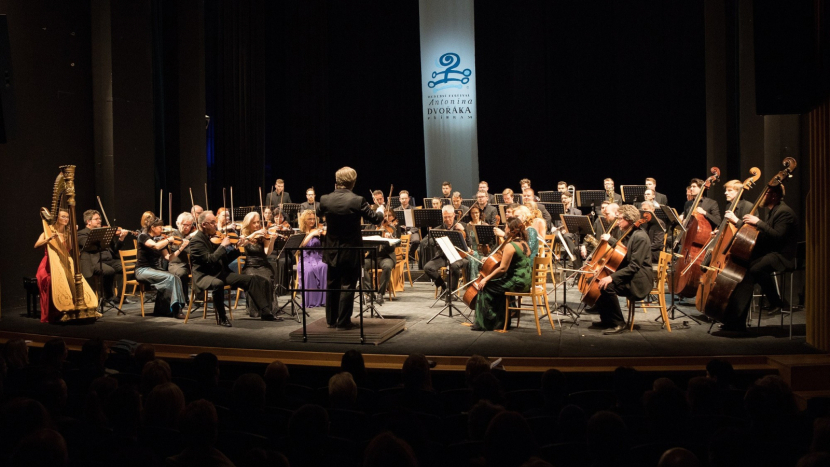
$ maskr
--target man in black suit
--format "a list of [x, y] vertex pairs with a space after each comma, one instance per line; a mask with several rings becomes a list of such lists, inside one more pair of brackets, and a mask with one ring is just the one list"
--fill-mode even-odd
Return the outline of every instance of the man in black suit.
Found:
[[338, 249], [363, 246], [360, 223], [361, 218], [368, 223], [378, 225], [384, 219], [382, 214], [372, 210], [365, 198], [352, 192], [357, 176], [356, 171], [349, 167], [343, 167], [336, 172], [336, 180], [335, 191], [321, 197], [321, 213], [327, 219], [327, 233], [324, 237], [323, 246], [329, 249], [323, 251], [323, 260], [328, 266], [326, 301], [326, 319], [329, 327], [335, 327], [339, 329], [352, 329], [351, 319], [355, 288], [360, 276], [363, 257], [361, 250]]
[[651, 241], [651, 254], [652, 262], [656, 262], [659, 261], [659, 253], [663, 250], [665, 243], [666, 227], [662, 220], [659, 219], [655, 213], [655, 209], [654, 202], [650, 200], [646, 200], [641, 203], [641, 210], [651, 212], [652, 214], [652, 220], [649, 222], [642, 225], [641, 227], [647, 234]]
[[[617, 334], [622, 332], [626, 329], [625, 322], [620, 307], [618, 295], [629, 297], [635, 300], [643, 300], [653, 288], [653, 274], [651, 264], [650, 241], [646, 232], [640, 229], [636, 229], [625, 237], [624, 243], [627, 247], [627, 251], [620, 265], [614, 273], [600, 279], [598, 284], [601, 292], [594, 308], [600, 313], [601, 321], [591, 326], [605, 328], [604, 334]], [[623, 232], [629, 229], [640, 217], [640, 212], [632, 205], [622, 205], [617, 213], [618, 225]], [[613, 248], [616, 244], [617, 240], [609, 234], [605, 234], [600, 238], [607, 241]]]
[[[82, 214], [87, 227], [77, 232], [78, 244], [80, 251], [81, 273], [88, 282], [92, 282], [93, 276], [98, 275], [102, 276], [102, 284], [103, 296], [106, 301], [112, 302], [116, 301], [113, 291], [115, 279], [122, 277], [122, 266], [116, 252], [120, 250], [123, 240], [130, 233], [123, 228], [119, 237], [114, 236], [107, 248], [100, 248], [100, 244], [94, 251], [83, 251], [92, 229], [101, 228], [101, 214], [96, 210], [87, 210]], [[130, 302], [125, 299], [125, 304]]]
[[615, 203], [622, 206], [622, 199], [621, 195], [615, 192], [615, 185], [614, 180], [610, 178], [607, 178], [603, 180], [604, 185], [604, 189], [606, 192], [606, 199]]
[[[709, 198], [704, 193], [701, 197], [696, 212], [703, 215], [710, 223], [713, 229], [717, 229], [722, 219], [720, 213], [718, 205], [713, 199]], [[690, 183], [690, 193], [693, 198], [685, 203], [683, 216], [680, 219], [684, 219], [690, 215], [690, 211], [695, 199], [704, 185], [704, 181], [698, 178], [693, 178]]]
[[654, 201], [659, 205], [667, 205], [667, 197], [663, 194], [656, 191], [656, 179], [650, 177], [645, 179], [645, 184], [648, 189], [652, 190], [654, 197]]
[[[435, 253], [434, 257], [424, 265], [424, 272], [434, 283], [438, 287], [445, 291], [447, 290], [447, 285], [441, 276], [440, 271], [441, 267], [447, 266], [447, 259], [440, 247], [436, 244], [434, 249]], [[445, 205], [442, 209], [442, 215], [443, 223], [437, 229], [449, 230], [452, 228], [457, 231], [464, 232], [464, 228], [461, 223], [455, 223], [455, 212], [453, 208]], [[450, 265], [452, 277], [451, 290], [455, 290], [463, 270], [467, 267], [469, 260], [464, 257]], [[486, 193], [480, 191], [477, 195], [484, 196], [486, 200]], [[431, 243], [435, 240], [431, 237], [427, 240]], [[447, 294], [446, 298], [450, 298]]]
[[270, 207], [280, 206], [281, 204], [285, 204], [292, 203], [292, 201], [289, 193], [284, 191], [284, 179], [277, 179], [274, 186], [274, 190], [269, 193], [266, 198], [266, 205]]
[[[738, 229], [743, 226], [743, 221], [742, 219], [744, 215], [750, 214], [753, 206], [750, 202], [744, 199], [740, 199], [732, 211], [728, 210], [724, 212], [724, 218], [725, 218]], [[725, 194], [727, 205], [727, 209], [731, 206], [743, 186], [740, 180], [732, 180], [724, 184]]]
[[[249, 306], [259, 313], [263, 321], [272, 321], [276, 319], [272, 312], [272, 291], [270, 281], [264, 277], [256, 275], [244, 275], [231, 272], [228, 266], [232, 261], [240, 255], [239, 250], [231, 244], [229, 238], [225, 237], [217, 247], [210, 242], [210, 236], [214, 235], [217, 229], [216, 218], [212, 211], [203, 211], [197, 222], [199, 231], [194, 235], [190, 243], [190, 257], [192, 265], [193, 282], [196, 289], [203, 291], [212, 290], [214, 305], [220, 325], [227, 327], [232, 326], [225, 313], [224, 300], [224, 286], [229, 285], [232, 291], [240, 287], [247, 292]], [[246, 240], [242, 237], [236, 246], [244, 246]]]
[[484, 181], [480, 181], [479, 185], [478, 186], [478, 192], [484, 191], [483, 192], [487, 195], [488, 203], [491, 204], [497, 204], [497, 201], [495, 195], [489, 193], [489, 186], [488, 182]]
[[758, 237], [750, 258], [750, 265], [744, 278], [736, 287], [731, 296], [727, 305], [723, 330], [742, 332], [746, 330], [746, 319], [753, 293], [754, 285], [759, 284], [773, 309], [771, 313], [779, 312], [784, 303], [777, 290], [771, 274], [793, 267], [796, 252], [798, 219], [794, 212], [782, 199], [784, 192], [782, 185], [768, 186], [762, 205], [770, 211], [765, 221], [754, 215], [747, 214], [742, 217], [743, 224], [753, 225], [758, 231]]
[[315, 215], [320, 218], [320, 203], [315, 201], [316, 194], [314, 188], [308, 188], [306, 191], [306, 201], [300, 204], [299, 211], [301, 213], [307, 210], [311, 210], [315, 211]]
[[[401, 226], [405, 233], [410, 235], [410, 248], [409, 253], [410, 259], [414, 259], [415, 253], [418, 249], [420, 245], [420, 233], [418, 228], [414, 226], [407, 227]], [[399, 193], [400, 206], [394, 209], [394, 211], [405, 211], [414, 209], [411, 203], [411, 198], [409, 192], [406, 190], [401, 190]]]
[[[542, 214], [544, 220], [549, 231], [552, 229], [553, 224], [553, 220], [551, 215], [544, 206], [540, 203], [536, 201], [535, 191], [531, 188], [524, 188], [522, 195], [522, 203], [528, 206], [532, 212], [533, 206], [529, 203], [534, 202], [536, 203], [536, 207]], [[547, 232], [543, 233], [539, 233], [544, 236]]]
[[[576, 246], [580, 244], [580, 239], [578, 233], [567, 232], [562, 234], [566, 242], [568, 249], [574, 254], [575, 260], [572, 262], [575, 269], [582, 267], [582, 258]], [[565, 215], [582, 215], [582, 211], [573, 205], [573, 197], [569, 191], [561, 192], [560, 198], [563, 205]], [[558, 228], [562, 227], [563, 223], [560, 216], [560, 218], [553, 221], [554, 226]], [[540, 210], [545, 208], [540, 207]]]
[[477, 205], [481, 212], [481, 220], [490, 225], [496, 225], [496, 217], [498, 214], [498, 210], [489, 201], [489, 196], [487, 192], [480, 189], [476, 195]]

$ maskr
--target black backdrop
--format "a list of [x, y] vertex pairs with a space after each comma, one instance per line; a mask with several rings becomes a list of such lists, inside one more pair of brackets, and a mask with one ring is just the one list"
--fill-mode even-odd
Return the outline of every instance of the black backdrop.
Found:
[[[681, 203], [688, 178], [705, 176], [705, 118], [702, 2], [510, 2], [478, 0], [475, 9], [480, 177], [490, 183], [492, 191], [517, 187], [519, 178], [530, 177], [536, 189], [553, 189], [560, 178], [582, 189], [601, 189], [603, 177], [611, 176], [620, 184], [642, 183], [646, 176], [658, 178], [658, 189], [676, 203]], [[210, 0], [206, 3], [207, 106], [214, 126], [208, 133], [210, 199], [221, 200], [221, 187], [235, 186], [236, 205], [257, 203], [256, 182], [269, 189], [275, 178], [283, 178], [296, 202], [308, 186], [316, 186], [319, 195], [332, 189], [334, 170], [346, 164], [358, 169], [358, 193], [366, 195], [369, 189], [408, 189], [417, 197], [435, 193], [441, 187], [425, 187], [417, 0], [390, 2], [381, 0], [348, 2], [312, 0], [222, 2]]]

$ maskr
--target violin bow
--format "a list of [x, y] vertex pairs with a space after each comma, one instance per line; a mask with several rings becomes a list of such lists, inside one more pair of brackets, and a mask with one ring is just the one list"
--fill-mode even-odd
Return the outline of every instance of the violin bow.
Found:
[[191, 211], [195, 205], [193, 196], [192, 192], [192, 188], [189, 187], [189, 190], [191, 202]]
[[233, 193], [233, 188], [234, 187], [230, 186], [230, 191], [231, 211], [231, 224], [235, 224], [234, 219], [234, 212]]
[[205, 183], [205, 210], [209, 210], [208, 199], [208, 192], [207, 183]]

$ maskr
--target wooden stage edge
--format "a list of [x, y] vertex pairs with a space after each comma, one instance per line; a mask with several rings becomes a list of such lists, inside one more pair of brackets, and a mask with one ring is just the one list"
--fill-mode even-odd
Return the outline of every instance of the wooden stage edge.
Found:
[[[620, 357], [503, 357], [502, 365], [506, 371], [523, 372], [543, 372], [550, 368], [556, 368], [564, 372], [611, 372], [619, 366], [625, 366], [648, 372], [678, 372], [701, 371], [712, 358], [722, 358], [729, 361], [737, 371], [772, 370], [778, 372], [787, 378], [809, 371], [814, 382], [820, 381], [825, 384], [811, 384], [810, 390], [830, 390], [830, 354], [806, 354], [801, 355], [729, 355], [717, 356]], [[287, 364], [317, 367], [339, 367], [342, 353], [327, 352], [274, 350], [154, 344], [157, 356], [164, 359], [187, 360], [193, 355], [203, 352], [212, 352], [222, 361], [231, 362], [268, 364], [274, 360], [279, 360]], [[408, 355], [373, 354], [366, 352], [364, 358], [367, 368], [396, 370], [400, 369]], [[426, 355], [437, 364], [433, 371], [464, 371], [467, 356], [452, 356]], [[46, 341], [60, 336], [0, 331], [0, 342], [4, 343], [11, 339], [23, 339], [31, 342], [30, 346], [41, 347]], [[86, 339], [63, 337], [71, 350], [79, 351]], [[819, 374], [828, 375], [824, 378], [816, 378], [818, 368]], [[117, 341], [105, 341], [110, 345]]]

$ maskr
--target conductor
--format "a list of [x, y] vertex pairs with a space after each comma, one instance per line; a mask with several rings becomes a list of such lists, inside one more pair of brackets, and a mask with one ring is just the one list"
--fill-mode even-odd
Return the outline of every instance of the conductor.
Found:
[[379, 224], [383, 221], [383, 214], [372, 210], [364, 198], [352, 192], [357, 176], [356, 171], [349, 167], [343, 167], [336, 172], [335, 192], [322, 196], [320, 203], [321, 216], [325, 216], [328, 228], [322, 245], [328, 249], [323, 251], [323, 260], [328, 266], [326, 306], [326, 319], [329, 328], [352, 329], [351, 317], [353, 309], [354, 292], [361, 272], [363, 256], [361, 250], [350, 250], [349, 247], [363, 247], [360, 222], [361, 218], [368, 223]]

